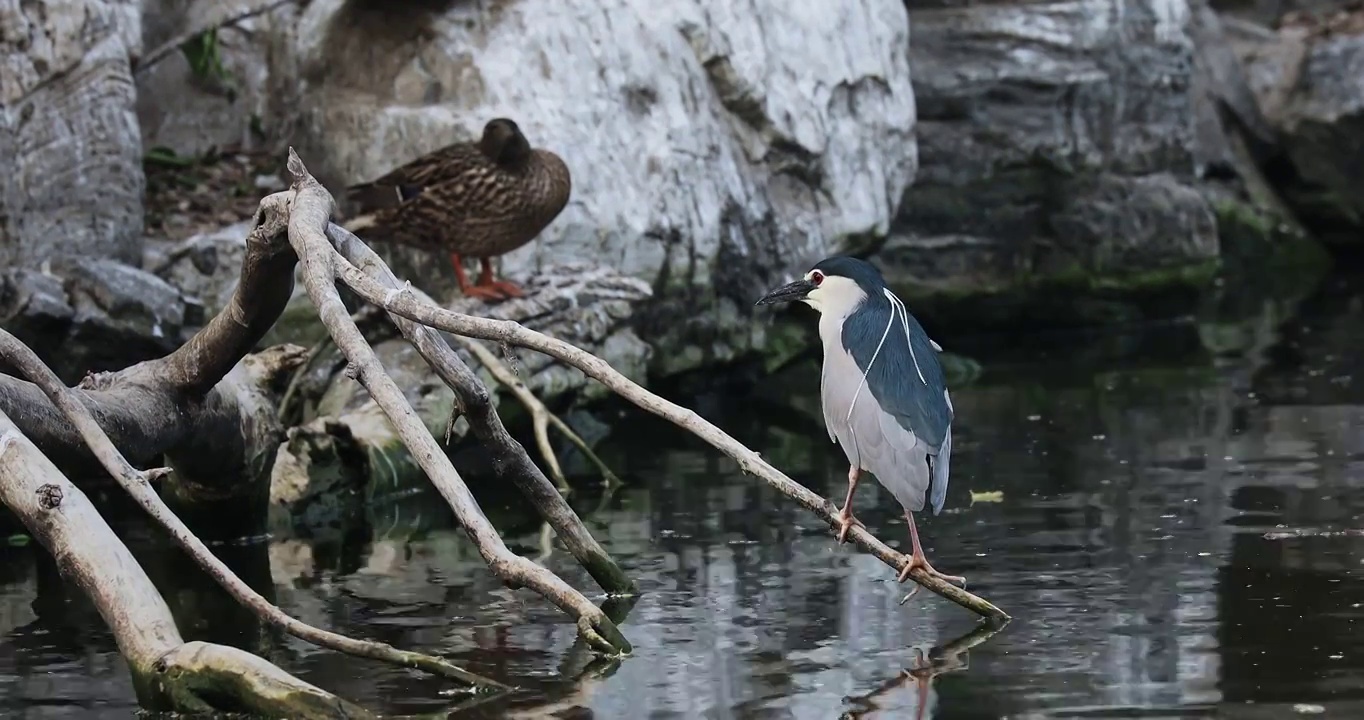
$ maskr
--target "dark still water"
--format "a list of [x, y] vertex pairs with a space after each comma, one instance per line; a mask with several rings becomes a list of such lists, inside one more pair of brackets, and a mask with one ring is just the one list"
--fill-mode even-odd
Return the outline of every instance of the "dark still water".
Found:
[[[958, 419], [948, 510], [919, 524], [931, 561], [1014, 615], [1015, 621], [994, 637], [972, 636], [974, 618], [926, 591], [904, 604], [890, 568], [832, 540], [830, 530], [716, 453], [630, 411], [604, 453], [629, 485], [606, 497], [586, 475], [572, 502], [644, 591], [622, 625], [637, 653], [615, 665], [584, 654], [566, 617], [531, 593], [503, 590], [430, 494], [372, 502], [369, 526], [341, 535], [218, 546], [217, 551], [291, 613], [320, 626], [449, 655], [473, 669], [528, 688], [516, 697], [488, 700], [450, 694], [447, 683], [326, 652], [260, 631], [180, 558], [134, 530], [124, 530], [191, 636], [244, 645], [315, 683], [389, 714], [468, 718], [1319, 718], [1364, 718], [1364, 365], [1364, 309], [1357, 283], [1343, 278], [1292, 310], [1272, 303], [1242, 319], [1102, 340], [1107, 352], [1080, 353], [1077, 338], [983, 359], [984, 374], [953, 392]], [[0, 548], [0, 718], [124, 718], [136, 711], [126, 672], [100, 619], [62, 587], [42, 555], [29, 546]], [[831, 497], [842, 498], [845, 472], [841, 452], [827, 440], [813, 395], [818, 378], [807, 370], [771, 380], [760, 393], [700, 408], [797, 478]], [[892, 544], [907, 545], [906, 527], [889, 495], [865, 482], [858, 496], [859, 517]], [[519, 552], [538, 557], [549, 545], [520, 509], [484, 490], [489, 512]], [[596, 588], [562, 550], [553, 548], [543, 561], [579, 588]], [[780, 395], [802, 385], [813, 394], [792, 399]]]

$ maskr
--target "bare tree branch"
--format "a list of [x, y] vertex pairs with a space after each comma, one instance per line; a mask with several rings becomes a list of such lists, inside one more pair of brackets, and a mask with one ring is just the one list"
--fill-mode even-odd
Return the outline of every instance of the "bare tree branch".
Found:
[[540, 451], [560, 487], [568, 490], [568, 485], [548, 437], [548, 429], [551, 425], [566, 437], [601, 473], [607, 485], [621, 484], [620, 480], [577, 433], [547, 407], [516, 374], [513, 370], [500, 360], [494, 352], [478, 341], [460, 336], [452, 336], [480, 362], [499, 383], [508, 388], [531, 414], [533, 428]]
[[[468, 419], [472, 432], [489, 451], [498, 478], [511, 482], [536, 508], [579, 562], [607, 593], [634, 594], [634, 584], [592, 536], [572, 508], [528, 456], [524, 448], [508, 433], [494, 409], [488, 389], [438, 332], [396, 316], [391, 316], [403, 334], [455, 393], [461, 413]], [[381, 258], [355, 236], [333, 223], [327, 230], [336, 249], [336, 262], [351, 267], [353, 261], [384, 286], [393, 289], [403, 287]]]
[[287, 241], [290, 192], [280, 192], [262, 198], [254, 218], [254, 226], [247, 237], [240, 278], [234, 292], [226, 304], [205, 326], [178, 349], [164, 358], [151, 362], [174, 390], [194, 396], [206, 395], [230, 369], [265, 336], [284, 310], [293, 292], [296, 258]]
[[[183, 346], [167, 356], [144, 362], [120, 371], [88, 376], [74, 392], [129, 460], [140, 467], [152, 462], [186, 438], [198, 413], [207, 407], [224, 407], [232, 404], [204, 400], [240, 359], [256, 345], [282, 313], [292, 290], [296, 259], [285, 238], [290, 192], [269, 195], [261, 201], [254, 227], [247, 238], [240, 279], [228, 304]], [[34, 384], [0, 374], [0, 410], [14, 418], [25, 435], [48, 456], [61, 459], [62, 467], [76, 475], [98, 471], [99, 466], [83, 439]]]
[[246, 8], [227, 16], [206, 22], [200, 21], [187, 30], [180, 33], [140, 58], [133, 59], [132, 70], [134, 75], [140, 74], [162, 61], [186, 43], [205, 32], [233, 25], [246, 19], [268, 13], [286, 5], [295, 3], [299, 0], [272, 0], [262, 5]]
[[[744, 472], [758, 476], [784, 495], [798, 502], [834, 528], [837, 522], [837, 508], [830, 502], [797, 483], [734, 438], [692, 411], [650, 392], [619, 373], [605, 361], [573, 345], [529, 329], [515, 322], [469, 316], [423, 302], [410, 288], [387, 287], [348, 263], [338, 261], [337, 268], [341, 279], [364, 299], [394, 314], [427, 326], [455, 334], [523, 347], [541, 352], [578, 369], [637, 406], [669, 421], [703, 440], [735, 460]], [[982, 616], [1002, 620], [1009, 617], [1004, 611], [978, 596], [915, 569], [909, 577], [922, 586]], [[910, 558], [886, 545], [862, 528], [854, 526], [847, 536], [861, 547], [897, 570], [905, 566]]]

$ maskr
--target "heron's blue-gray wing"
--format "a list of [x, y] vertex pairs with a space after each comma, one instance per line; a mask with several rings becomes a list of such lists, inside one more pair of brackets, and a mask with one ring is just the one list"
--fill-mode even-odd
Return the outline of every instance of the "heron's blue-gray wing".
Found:
[[881, 408], [873, 395], [863, 382], [863, 373], [850, 354], [840, 348], [826, 348], [821, 394], [825, 420], [831, 436], [837, 440], [851, 464], [872, 471], [879, 483], [888, 489], [904, 507], [916, 512], [923, 508], [931, 477], [926, 448], [919, 441], [912, 430]]
[[[927, 483], [919, 491], [919, 507], [926, 490], [935, 515], [940, 511], [946, 495], [950, 468], [952, 407], [935, 344], [894, 294], [887, 293], [886, 302], [867, 302], [844, 322], [842, 332], [844, 346], [867, 377], [865, 392], [870, 392], [880, 410], [921, 445], [917, 452], [929, 455], [931, 467]], [[910, 475], [917, 475], [918, 463], [911, 463]], [[888, 438], [892, 433], [888, 429], [881, 434]]]

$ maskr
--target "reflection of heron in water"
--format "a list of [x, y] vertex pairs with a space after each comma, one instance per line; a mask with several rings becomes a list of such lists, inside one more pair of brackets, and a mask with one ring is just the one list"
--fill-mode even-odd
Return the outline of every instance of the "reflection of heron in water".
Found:
[[996, 623], [987, 620], [978, 625], [969, 632], [945, 644], [933, 647], [925, 654], [921, 648], [913, 648], [916, 657], [912, 667], [900, 671], [896, 676], [865, 695], [844, 698], [846, 703], [859, 707], [855, 710], [848, 710], [840, 715], [840, 720], [858, 720], [869, 714], [882, 709], [876, 700], [913, 680], [917, 688], [915, 720], [923, 720], [927, 706], [928, 692], [933, 680], [936, 676], [969, 668], [968, 651], [986, 642], [1005, 627], [1009, 622]]

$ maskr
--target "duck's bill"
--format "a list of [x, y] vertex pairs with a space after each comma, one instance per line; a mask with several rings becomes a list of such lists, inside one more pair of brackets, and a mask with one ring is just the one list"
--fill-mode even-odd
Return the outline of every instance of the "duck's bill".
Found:
[[796, 301], [805, 297], [818, 286], [806, 279], [801, 279], [773, 290], [756, 302], [758, 306]]

